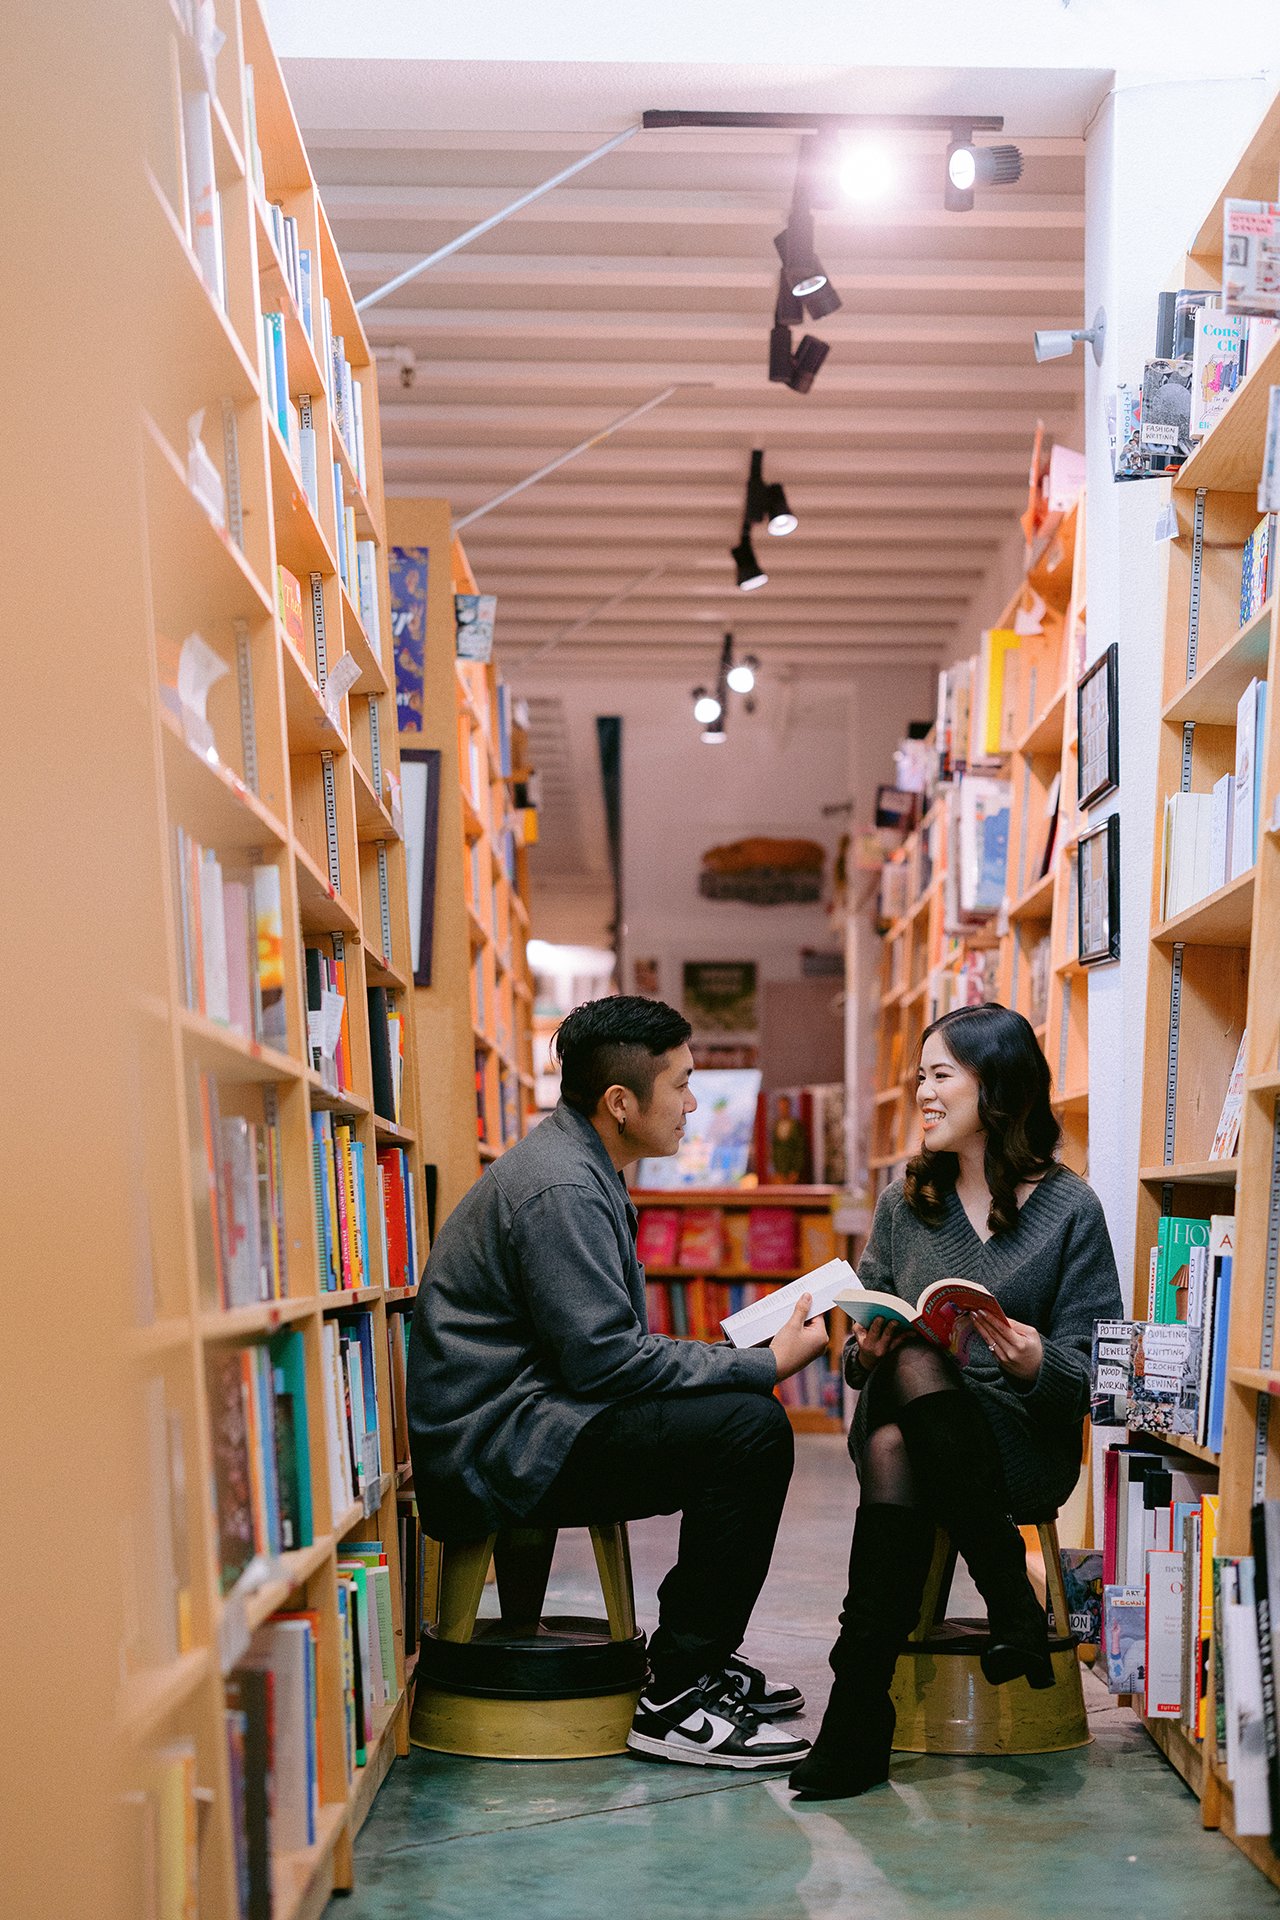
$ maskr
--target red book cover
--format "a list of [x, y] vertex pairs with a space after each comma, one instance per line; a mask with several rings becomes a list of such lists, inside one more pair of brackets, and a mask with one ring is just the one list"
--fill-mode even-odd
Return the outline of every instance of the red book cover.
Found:
[[637, 1256], [643, 1266], [669, 1270], [676, 1265], [680, 1231], [680, 1214], [677, 1208], [647, 1207], [641, 1210], [637, 1236]]
[[683, 1210], [679, 1243], [678, 1264], [682, 1269], [699, 1272], [716, 1271], [723, 1265], [724, 1241], [722, 1211], [717, 1207], [692, 1207]]
[[649, 1283], [646, 1288], [646, 1295], [648, 1330], [653, 1334], [670, 1336], [672, 1332], [669, 1291], [664, 1283]]
[[411, 1284], [408, 1275], [408, 1252], [403, 1169], [400, 1152], [394, 1149], [384, 1149], [378, 1153], [378, 1162], [382, 1170], [384, 1214], [386, 1225], [388, 1260], [388, 1285], [394, 1288], [404, 1288]]
[[798, 1245], [797, 1215], [790, 1207], [758, 1207], [750, 1209], [748, 1229], [748, 1265], [752, 1272], [797, 1271]]

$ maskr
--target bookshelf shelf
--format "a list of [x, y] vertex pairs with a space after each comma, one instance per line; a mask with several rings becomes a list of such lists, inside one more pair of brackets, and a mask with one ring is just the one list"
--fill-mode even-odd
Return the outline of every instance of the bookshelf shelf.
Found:
[[1152, 931], [1152, 941], [1169, 946], [1175, 942], [1218, 947], [1240, 947], [1249, 943], [1253, 909], [1255, 872], [1250, 870], [1172, 918], [1156, 925]]
[[1273, 595], [1229, 641], [1201, 667], [1196, 676], [1166, 704], [1162, 717], [1169, 724], [1181, 725], [1188, 721], [1208, 725], [1235, 727], [1238, 701], [1252, 678], [1265, 676], [1271, 623], [1276, 601]]
[[159, 714], [164, 756], [166, 790], [172, 812], [190, 827], [221, 847], [246, 851], [271, 845], [284, 846], [289, 838], [285, 827], [227, 766], [214, 764], [189, 746], [175, 717], [165, 707]]
[[1055, 874], [1051, 870], [1034, 883], [1009, 910], [1010, 922], [1038, 921], [1049, 922], [1052, 916], [1055, 887]]
[[1216, 1467], [1220, 1464], [1220, 1454], [1200, 1445], [1185, 1436], [1175, 1436], [1139, 1428], [1131, 1428], [1130, 1432], [1145, 1442], [1157, 1445], [1165, 1450], [1191, 1458]]
[[1273, 1395], [1280, 1395], [1280, 1370], [1269, 1368], [1230, 1367], [1229, 1376], [1232, 1383], [1260, 1394]]
[[1142, 1168], [1139, 1172], [1139, 1179], [1143, 1184], [1161, 1185], [1167, 1183], [1178, 1185], [1213, 1185], [1228, 1186], [1235, 1182], [1239, 1169], [1239, 1158], [1176, 1163]]
[[1204, 1785], [1204, 1761], [1202, 1748], [1189, 1737], [1178, 1721], [1150, 1719], [1144, 1722], [1152, 1739], [1197, 1797], [1202, 1794]]
[[1060, 684], [1047, 705], [1017, 742], [1014, 751], [1025, 757], [1039, 756], [1059, 759], [1062, 749], [1068, 688], [1065, 682]]
[[301, 1064], [288, 1056], [186, 1008], [180, 1008], [178, 1017], [189, 1057], [214, 1072], [226, 1073], [241, 1079], [272, 1083], [298, 1081], [304, 1072]]
[[[394, 692], [358, 612], [375, 594], [370, 629], [391, 633], [375, 365], [346, 287], [257, 0], [219, 0], [216, 81], [211, 83], [170, 0], [159, 0], [166, 109], [150, 125], [157, 302], [169, 329], [148, 338], [144, 360], [157, 368], [140, 425], [153, 679], [151, 760], [137, 774], [153, 788], [155, 888], [169, 921], [138, 974], [163, 1110], [136, 1115], [148, 1162], [154, 1299], [127, 1344], [131, 1378], [149, 1423], [131, 1524], [145, 1611], [158, 1614], [126, 1651], [141, 1676], [121, 1694], [140, 1792], [150, 1793], [156, 1739], [195, 1755], [194, 1782], [209, 1807], [186, 1821], [199, 1843], [200, 1920], [238, 1920], [234, 1838], [255, 1802], [237, 1797], [260, 1696], [227, 1693], [244, 1656], [289, 1644], [315, 1666], [314, 1720], [276, 1721], [277, 1758], [306, 1759], [320, 1804], [315, 1845], [270, 1858], [276, 1920], [318, 1920], [336, 1883], [350, 1885], [352, 1838], [407, 1731], [401, 1530], [416, 1525], [396, 1456], [387, 1306], [396, 1342], [426, 1248], [427, 1213], [404, 843], [368, 770], [400, 776]], [[351, 1576], [357, 1559], [378, 1564], [376, 1650], [392, 1601], [384, 1704], [368, 1735], [368, 1764], [348, 1775], [345, 1729], [350, 1634], [372, 1588]], [[193, 750], [174, 705], [178, 648], [195, 634], [225, 671], [209, 692], [209, 724], [221, 762]], [[332, 1019], [347, 1090], [329, 1094], [310, 1062], [318, 959]], [[222, 960], [237, 1020], [259, 1006], [270, 1046], [185, 1007], [192, 951], [204, 969], [198, 1003], [219, 1006]], [[340, 515], [349, 503], [360, 535], [358, 604], [338, 578]], [[402, 1125], [389, 1126], [373, 1113], [385, 1076], [384, 1019]], [[356, 680], [327, 711], [319, 677], [347, 657]], [[283, 371], [294, 425], [282, 439], [266, 370]], [[314, 506], [300, 476], [307, 431], [316, 435]], [[265, 312], [282, 315], [283, 362], [262, 327]], [[147, 1664], [136, 1651], [182, 1642], [182, 1656]], [[177, 861], [170, 856], [175, 826], [195, 844]], [[349, 1504], [351, 1456], [368, 1497]], [[296, 1614], [297, 1638], [272, 1622], [285, 1606]], [[201, 449], [189, 456], [188, 423], [199, 413]], [[366, 485], [337, 433], [358, 446]], [[157, 1905], [158, 1892], [139, 1887], [138, 1911]], [[331, 1275], [368, 1284], [327, 1292]]]
[[1247, 1075], [1245, 1084], [1247, 1091], [1251, 1094], [1264, 1096], [1280, 1092], [1280, 1070], [1273, 1070], [1269, 1072]]

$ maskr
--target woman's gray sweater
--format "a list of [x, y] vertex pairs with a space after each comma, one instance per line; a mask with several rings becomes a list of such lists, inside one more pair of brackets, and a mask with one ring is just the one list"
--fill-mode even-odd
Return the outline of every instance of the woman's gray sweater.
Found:
[[[1078, 1477], [1082, 1455], [1082, 1425], [1089, 1406], [1093, 1322], [1123, 1316], [1117, 1270], [1102, 1208], [1086, 1181], [1057, 1165], [1023, 1202], [1014, 1231], [979, 1240], [954, 1189], [946, 1198], [943, 1222], [935, 1229], [924, 1224], [907, 1205], [900, 1180], [881, 1194], [857, 1274], [866, 1288], [894, 1293], [914, 1305], [925, 1286], [947, 1277], [967, 1278], [989, 1287], [1011, 1319], [1035, 1326], [1044, 1341], [1044, 1359], [1035, 1381], [1025, 1385], [1011, 1381], [1000, 1370], [988, 1345], [975, 1334], [964, 1371], [965, 1384], [977, 1395], [997, 1441], [1014, 1519], [1027, 1523], [1048, 1517], [1070, 1494]], [[875, 1373], [862, 1370], [852, 1339], [845, 1348], [845, 1378], [861, 1393], [850, 1437], [850, 1450], [857, 1461], [875, 1416]]]

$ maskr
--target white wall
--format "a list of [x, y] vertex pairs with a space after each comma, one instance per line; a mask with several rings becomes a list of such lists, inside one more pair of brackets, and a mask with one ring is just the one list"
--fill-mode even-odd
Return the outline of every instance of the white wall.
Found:
[[[684, 960], [755, 959], [761, 981], [800, 978], [802, 947], [839, 948], [843, 934], [822, 906], [761, 908], [703, 899], [696, 888], [702, 855], [708, 848], [755, 834], [815, 839], [833, 855], [849, 820], [839, 815], [824, 819], [821, 808], [854, 799], [856, 824], [869, 824], [876, 785], [891, 777], [891, 752], [907, 721], [932, 711], [932, 676], [924, 670], [862, 669], [840, 678], [762, 676], [757, 714], [747, 717], [736, 697], [725, 746], [704, 746], [691, 716], [692, 669], [681, 679], [591, 679], [579, 668], [562, 680], [550, 668], [514, 671], [517, 693], [557, 692], [575, 739], [598, 714], [622, 716], [625, 922], [623, 989], [632, 989], [631, 961], [657, 958], [662, 995], [678, 1001]], [[567, 938], [573, 898], [547, 888], [541, 905], [535, 892], [535, 932], [554, 920], [559, 938]]]
[[[1088, 467], [1088, 656], [1095, 659], [1113, 641], [1119, 642], [1121, 787], [1095, 810], [1096, 821], [1118, 807], [1121, 814], [1121, 957], [1118, 964], [1096, 968], [1089, 975], [1090, 1180], [1104, 1203], [1127, 1300], [1132, 1298], [1142, 1068], [1166, 552], [1154, 544], [1155, 521], [1169, 484], [1157, 479], [1117, 486], [1111, 478], [1103, 394], [1120, 380], [1140, 378], [1143, 361], [1154, 351], [1156, 292], [1177, 282], [1183, 254], [1275, 91], [1266, 79], [1174, 83], [1121, 74], [1086, 141], [1086, 315], [1104, 306], [1109, 326], [1102, 369], [1086, 358], [1086, 451]], [[1272, 14], [1272, 40], [1280, 27], [1280, 14]]]

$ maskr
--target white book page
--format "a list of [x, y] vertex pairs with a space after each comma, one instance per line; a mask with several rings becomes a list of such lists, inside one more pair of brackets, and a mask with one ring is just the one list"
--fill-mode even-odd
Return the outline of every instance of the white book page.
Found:
[[806, 1292], [812, 1294], [811, 1320], [832, 1309], [837, 1291], [859, 1284], [856, 1273], [846, 1260], [837, 1258], [773, 1291], [767, 1296], [720, 1321], [723, 1330], [734, 1347], [743, 1348], [762, 1344], [771, 1340], [788, 1321], [799, 1297]]

